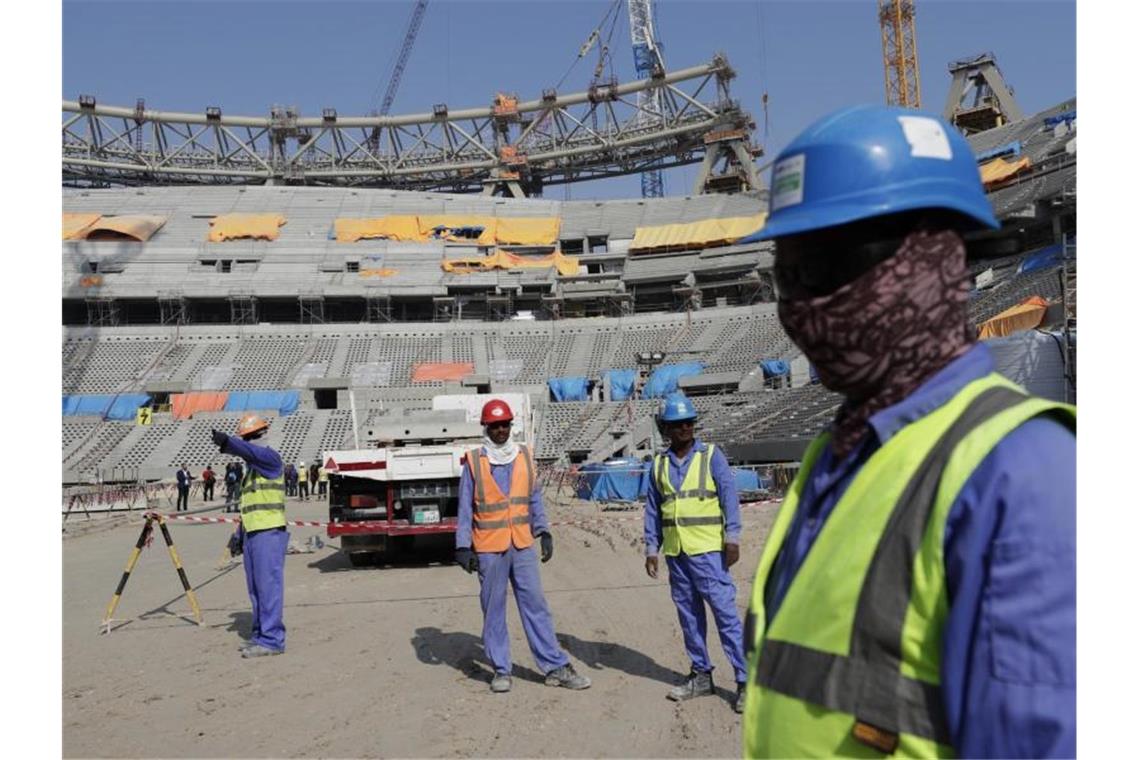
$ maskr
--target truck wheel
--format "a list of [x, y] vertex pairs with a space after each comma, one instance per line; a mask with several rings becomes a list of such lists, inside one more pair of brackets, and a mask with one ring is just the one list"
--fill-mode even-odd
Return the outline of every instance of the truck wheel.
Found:
[[350, 562], [354, 567], [360, 567], [375, 565], [376, 556], [375, 552], [352, 552], [348, 554]]

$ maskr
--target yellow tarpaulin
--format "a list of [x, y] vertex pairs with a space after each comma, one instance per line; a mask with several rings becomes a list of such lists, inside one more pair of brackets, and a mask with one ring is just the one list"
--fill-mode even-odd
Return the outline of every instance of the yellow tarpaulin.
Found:
[[420, 235], [417, 217], [413, 215], [406, 216], [391, 216], [375, 218], [339, 218], [333, 223], [337, 242], [354, 242], [359, 240], [380, 238], [401, 241], [421, 241], [425, 239]]
[[545, 256], [520, 256], [501, 250], [497, 250], [485, 257], [445, 260], [441, 262], [441, 268], [448, 273], [461, 274], [493, 269], [546, 268], [554, 267], [563, 277], [577, 274], [579, 269], [578, 258], [564, 255], [558, 252]]
[[83, 239], [82, 233], [89, 227], [100, 219], [102, 215], [93, 213], [63, 213], [63, 240]]
[[[377, 218], [339, 218], [333, 223], [337, 242], [354, 242], [362, 239], [383, 238], [392, 240], [424, 242], [435, 239], [487, 246], [496, 245], [519, 245], [552, 246], [557, 243], [560, 227], [560, 217], [498, 217], [478, 215], [394, 215]], [[461, 228], [482, 228], [478, 236], [471, 238], [458, 233]]]
[[1029, 157], [1023, 157], [1015, 162], [1008, 162], [1001, 158], [997, 158], [979, 167], [979, 171], [983, 184], [987, 186], [1007, 179], [1031, 167], [1031, 163]]
[[77, 235], [87, 240], [120, 240], [125, 237], [140, 242], [144, 242], [150, 239], [166, 222], [166, 217], [150, 215], [124, 215], [120, 216], [104, 216]]
[[398, 270], [387, 268], [379, 268], [375, 269], [362, 269], [358, 272], [361, 277], [388, 277], [397, 274]]
[[695, 222], [642, 227], [637, 227], [629, 250], [662, 250], [684, 248], [698, 248], [721, 244], [728, 244], [757, 231], [762, 227], [767, 214], [761, 213], [753, 216], [707, 219]]
[[268, 240], [276, 240], [279, 234], [279, 227], [286, 223], [286, 217], [280, 214], [226, 214], [215, 217], [211, 222], [211, 227], [208, 238], [208, 242], [221, 242], [241, 238], [250, 238]]
[[985, 339], [1001, 337], [1022, 331], [1036, 328], [1041, 324], [1049, 305], [1045, 299], [1039, 296], [1031, 296], [1020, 303], [1002, 312], [983, 323], [979, 329], [979, 339]]

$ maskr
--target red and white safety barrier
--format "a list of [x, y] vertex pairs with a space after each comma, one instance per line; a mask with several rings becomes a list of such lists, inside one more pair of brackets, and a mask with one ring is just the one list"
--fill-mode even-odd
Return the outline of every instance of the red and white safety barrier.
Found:
[[[357, 530], [365, 530], [374, 527], [378, 529], [398, 529], [404, 526], [391, 524], [385, 521], [353, 521], [342, 523], [333, 523], [322, 521], [308, 521], [294, 520], [286, 522], [287, 526], [300, 527], [326, 528], [332, 525], [350, 525]], [[205, 517], [176, 514], [172, 515], [153, 512], [145, 514], [154, 514], [168, 521], [179, 521], [195, 523], [224, 523], [235, 524], [240, 523], [240, 517]], [[625, 516], [609, 516], [604, 518], [594, 517], [587, 519], [552, 521], [551, 526], [592, 524], [601, 521], [642, 521], [641, 514]], [[746, 507], [777, 503], [778, 499], [765, 500], [741, 503], [741, 507]], [[405, 526], [407, 527], [421, 527], [423, 526]]]

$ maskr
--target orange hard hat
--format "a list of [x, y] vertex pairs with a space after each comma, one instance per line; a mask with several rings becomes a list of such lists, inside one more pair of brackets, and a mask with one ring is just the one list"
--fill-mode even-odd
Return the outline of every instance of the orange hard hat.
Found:
[[497, 399], [493, 399], [485, 404], [482, 409], [480, 422], [484, 425], [497, 422], [510, 421], [514, 419], [509, 405], [504, 401]]
[[246, 414], [241, 419], [238, 425], [237, 434], [240, 438], [259, 431], [268, 428], [268, 422], [263, 418], [255, 414]]

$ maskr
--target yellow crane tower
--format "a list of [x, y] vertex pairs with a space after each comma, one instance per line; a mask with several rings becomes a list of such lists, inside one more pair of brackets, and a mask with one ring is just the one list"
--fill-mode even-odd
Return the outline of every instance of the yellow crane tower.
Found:
[[915, 16], [914, 0], [878, 0], [883, 52], [886, 100], [887, 104], [917, 109], [921, 107], [918, 59], [914, 22]]

